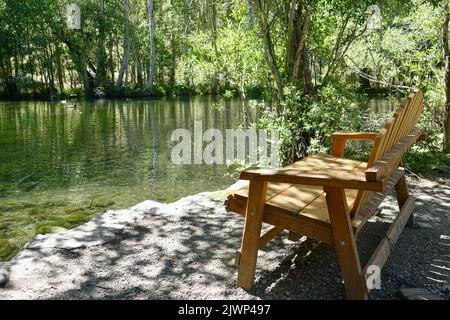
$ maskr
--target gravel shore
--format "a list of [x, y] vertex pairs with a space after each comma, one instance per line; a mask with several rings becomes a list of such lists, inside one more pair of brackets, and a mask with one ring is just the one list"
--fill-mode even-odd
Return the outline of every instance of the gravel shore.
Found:
[[[38, 236], [28, 243], [10, 263], [0, 264], [0, 299], [345, 299], [345, 293], [334, 250], [325, 244], [308, 239], [295, 243], [288, 241], [286, 233], [279, 236], [261, 251], [258, 258], [257, 277], [253, 290], [249, 292], [234, 287], [237, 269], [234, 265], [235, 250], [239, 247], [242, 235], [243, 217], [224, 211], [223, 200], [224, 192], [204, 193], [188, 197], [171, 204], [164, 204], [148, 201], [126, 210], [110, 211], [75, 229], [61, 233]], [[449, 300], [450, 248], [450, 180], [442, 179], [438, 181], [420, 180], [410, 180], [411, 193], [416, 196], [416, 227], [405, 228], [382, 272], [381, 289], [370, 292], [369, 299], [396, 299], [399, 288], [425, 288]], [[377, 216], [373, 218], [357, 240], [364, 263], [388, 227], [398, 209], [394, 198], [387, 198]]]

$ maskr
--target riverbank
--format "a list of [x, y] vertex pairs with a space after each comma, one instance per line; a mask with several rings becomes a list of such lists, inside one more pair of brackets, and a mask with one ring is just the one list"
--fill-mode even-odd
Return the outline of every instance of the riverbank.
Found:
[[[28, 243], [10, 263], [2, 265], [8, 280], [4, 288], [0, 290], [0, 298], [5, 299], [260, 299], [344, 299], [344, 289], [339, 272], [334, 250], [324, 244], [309, 239], [295, 244], [288, 241], [285, 234], [276, 238], [261, 253], [258, 261], [257, 278], [254, 289], [249, 293], [235, 288], [236, 268], [233, 264], [235, 250], [240, 246], [243, 218], [237, 215], [225, 212], [223, 205], [224, 192], [204, 193], [184, 198], [171, 204], [163, 204], [151, 201], [146, 201], [129, 209], [108, 212], [75, 229], [61, 233], [38, 236]], [[400, 288], [423, 287], [449, 299], [450, 235], [450, 180], [411, 180], [411, 192], [417, 197], [415, 210], [417, 225], [413, 228], [405, 228], [382, 273], [382, 289], [371, 292], [370, 299], [395, 299]], [[397, 208], [395, 199], [389, 199], [383, 206], [381, 211], [359, 238], [359, 244], [364, 260], [387, 226]]]

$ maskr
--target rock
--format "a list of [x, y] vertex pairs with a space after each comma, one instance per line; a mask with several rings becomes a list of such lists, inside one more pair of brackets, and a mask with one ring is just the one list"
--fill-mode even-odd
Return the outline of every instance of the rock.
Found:
[[129, 209], [112, 211], [108, 211], [101, 215], [95, 217], [90, 221], [78, 227], [65, 232], [54, 234], [39, 235], [32, 239], [28, 244], [24, 246], [25, 249], [40, 250], [48, 248], [57, 248], [70, 250], [78, 248], [85, 248], [104, 244], [116, 238], [118, 234], [129, 224], [137, 219], [141, 218], [145, 215], [149, 215], [156, 214], [162, 210], [166, 205], [151, 201], [146, 201]]
[[5, 286], [7, 284], [8, 280], [9, 264], [7, 263], [0, 263], [0, 288]]

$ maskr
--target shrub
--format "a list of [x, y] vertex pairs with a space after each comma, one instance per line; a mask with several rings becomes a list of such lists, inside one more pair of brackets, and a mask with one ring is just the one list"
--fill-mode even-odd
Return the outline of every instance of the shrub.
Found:
[[259, 122], [259, 126], [276, 133], [280, 142], [279, 157], [281, 165], [289, 164], [310, 154], [320, 152], [324, 153], [328, 151], [331, 145], [330, 134], [336, 131], [358, 130], [361, 126], [361, 113], [357, 102], [362, 98], [355, 93], [337, 85], [328, 85], [317, 92], [306, 95], [289, 86], [284, 92], [285, 99], [275, 111], [273, 107], [265, 109]]

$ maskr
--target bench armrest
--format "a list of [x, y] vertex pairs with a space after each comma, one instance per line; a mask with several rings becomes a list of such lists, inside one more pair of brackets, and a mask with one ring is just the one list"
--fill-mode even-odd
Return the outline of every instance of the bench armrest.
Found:
[[284, 168], [280, 169], [250, 169], [241, 173], [240, 178], [242, 180], [251, 180], [267, 182], [283, 183], [318, 186], [333, 188], [352, 189], [374, 191], [383, 191], [385, 188], [385, 184], [384, 180], [374, 181], [366, 181], [365, 173], [357, 173], [351, 170], [341, 169], [337, 168], [317, 170], [304, 170], [289, 168]]
[[342, 158], [344, 155], [346, 142], [349, 140], [360, 140], [375, 141], [378, 135], [377, 133], [362, 133], [364, 132], [356, 133], [350, 133], [336, 132], [331, 135], [332, 143], [332, 152], [333, 156]]
[[336, 132], [331, 135], [332, 140], [362, 140], [375, 141], [378, 135], [377, 133], [366, 133], [364, 132], [352, 133]]

